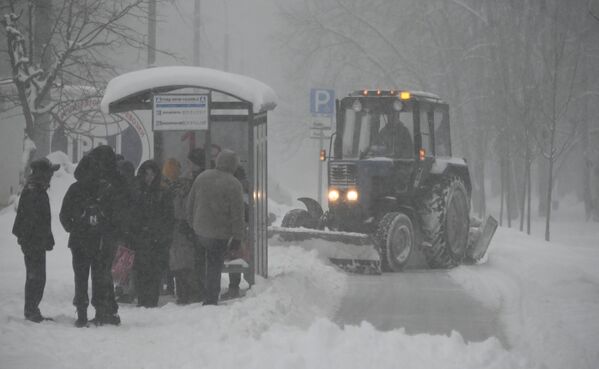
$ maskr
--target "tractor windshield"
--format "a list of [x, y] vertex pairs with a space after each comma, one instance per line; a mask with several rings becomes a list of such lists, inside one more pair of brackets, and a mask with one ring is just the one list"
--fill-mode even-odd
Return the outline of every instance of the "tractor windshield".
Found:
[[357, 111], [351, 106], [344, 110], [344, 125], [342, 139], [342, 158], [347, 159], [360, 159], [370, 157], [386, 157], [408, 159], [414, 158], [415, 153], [413, 139], [413, 120], [411, 112], [397, 111], [392, 108], [391, 104], [373, 103], [364, 106], [361, 110]]

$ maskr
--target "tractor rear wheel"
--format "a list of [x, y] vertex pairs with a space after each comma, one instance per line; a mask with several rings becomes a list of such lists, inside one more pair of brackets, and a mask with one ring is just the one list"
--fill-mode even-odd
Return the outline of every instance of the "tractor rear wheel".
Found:
[[406, 265], [414, 248], [414, 233], [412, 221], [406, 214], [398, 212], [392, 212], [384, 215], [379, 223], [375, 237], [381, 256], [381, 263], [383, 271], [394, 272], [400, 272]]
[[470, 201], [462, 179], [456, 176], [452, 176], [444, 178], [432, 187], [429, 195], [424, 200], [421, 212], [424, 234], [430, 246], [422, 248], [428, 264], [432, 268], [451, 268], [459, 265], [462, 261], [468, 246]]

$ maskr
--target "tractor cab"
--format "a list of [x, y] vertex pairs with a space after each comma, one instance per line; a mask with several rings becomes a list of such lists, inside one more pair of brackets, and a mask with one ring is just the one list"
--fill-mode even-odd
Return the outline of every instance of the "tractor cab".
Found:
[[337, 102], [337, 129], [334, 144], [334, 158], [348, 160], [379, 158], [400, 159], [422, 159], [428, 156], [438, 156], [451, 157], [451, 152], [448, 105], [435, 95], [429, 93], [388, 90], [363, 90], [357, 91]]

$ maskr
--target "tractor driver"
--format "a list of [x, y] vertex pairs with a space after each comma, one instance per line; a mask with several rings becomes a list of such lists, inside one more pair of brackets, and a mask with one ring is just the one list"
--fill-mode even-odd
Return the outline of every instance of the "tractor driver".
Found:
[[414, 147], [411, 133], [404, 123], [394, 115], [392, 115], [393, 118], [389, 119], [388, 123], [379, 131], [379, 136], [386, 147], [386, 151], [398, 158], [405, 159], [412, 159], [414, 156]]

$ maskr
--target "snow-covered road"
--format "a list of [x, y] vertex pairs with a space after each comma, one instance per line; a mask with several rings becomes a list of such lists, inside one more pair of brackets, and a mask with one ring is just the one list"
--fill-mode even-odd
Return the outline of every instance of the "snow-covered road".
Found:
[[[71, 166], [64, 165], [53, 180], [50, 191], [56, 247], [48, 256], [48, 280], [40, 309], [57, 321], [34, 324], [22, 318], [24, 270], [22, 254], [10, 232], [15, 214], [13, 209], [0, 210], [0, 368], [103, 368], [359, 368], [498, 368], [596, 369], [599, 362], [599, 241], [599, 229], [593, 224], [561, 222], [555, 227], [556, 243], [549, 243], [513, 230], [501, 228], [494, 239], [486, 263], [459, 267], [449, 271], [411, 270], [403, 273], [368, 276], [349, 275], [332, 266], [318, 251], [320, 245], [309, 242], [290, 247], [269, 247], [269, 279], [259, 278], [245, 298], [216, 307], [204, 307], [199, 304], [180, 306], [170, 303], [156, 309], [139, 309], [132, 306], [121, 306], [122, 326], [80, 329], [74, 328], [73, 275], [66, 234], [58, 222], [57, 214], [64, 192], [73, 179]], [[582, 239], [578, 244], [571, 243], [570, 239]]]
[[447, 271], [433, 270], [409, 270], [401, 273], [386, 273], [381, 276], [355, 275], [348, 277], [347, 289], [335, 318], [336, 322], [342, 325], [350, 324], [355, 326], [364, 320], [383, 332], [404, 327], [408, 334], [424, 333], [450, 335], [451, 331], [458, 331], [466, 341], [480, 342], [495, 336], [507, 348], [507, 341], [499, 322], [500, 316], [498, 311], [487, 307], [467, 294], [462, 287], [452, 280]]

